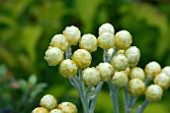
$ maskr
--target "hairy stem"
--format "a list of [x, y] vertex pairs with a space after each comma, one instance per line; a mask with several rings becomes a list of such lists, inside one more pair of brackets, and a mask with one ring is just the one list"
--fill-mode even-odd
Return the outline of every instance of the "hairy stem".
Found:
[[149, 102], [150, 101], [146, 100], [143, 102], [144, 103], [139, 106], [138, 107], [136, 113], [143, 113], [143, 112], [149, 103]]
[[110, 93], [114, 107], [114, 113], [119, 113], [118, 99], [118, 89], [113, 85], [111, 84], [113, 83], [108, 82], [109, 87], [110, 91]]

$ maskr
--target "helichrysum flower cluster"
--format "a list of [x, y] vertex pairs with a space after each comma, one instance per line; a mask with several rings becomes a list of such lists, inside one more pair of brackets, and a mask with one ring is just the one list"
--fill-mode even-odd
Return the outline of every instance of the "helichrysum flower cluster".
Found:
[[53, 95], [49, 94], [48, 94], [44, 96], [43, 96], [41, 100], [40, 101], [40, 106], [42, 107], [38, 107], [33, 110], [32, 113], [76, 113], [78, 112], [76, 107], [73, 103], [69, 102], [63, 102], [58, 105], [57, 100]]
[[[163, 95], [163, 90], [169, 89], [170, 81], [170, 66], [166, 66], [162, 70], [160, 64], [154, 61], [148, 63], [145, 67], [145, 70], [137, 66], [141, 56], [139, 48], [131, 45], [133, 41], [132, 36], [127, 30], [121, 30], [116, 33], [113, 26], [109, 23], [105, 23], [99, 27], [99, 35], [97, 39], [95, 35], [89, 33], [81, 36], [81, 32], [77, 27], [73, 26], [66, 27], [62, 34], [57, 34], [52, 38], [48, 48], [45, 54], [44, 59], [48, 62], [49, 66], [54, 66], [59, 65], [58, 71], [63, 77], [70, 78], [74, 78], [78, 75], [78, 71], [82, 69], [82, 76], [80, 77], [85, 84], [89, 86], [97, 86], [99, 82], [105, 82], [112, 83], [112, 85], [118, 88], [126, 88], [128, 92], [131, 97], [137, 97], [145, 92], [146, 99], [149, 101], [160, 101]], [[92, 58], [91, 53], [96, 51], [98, 47], [102, 48], [104, 51], [104, 62], [99, 63], [96, 67], [90, 67], [91, 61], [92, 63]], [[63, 103], [60, 105], [58, 105], [58, 108], [63, 109], [73, 104], [69, 103]], [[45, 108], [49, 110], [53, 109], [52, 105], [48, 106], [49, 103], [44, 105], [40, 104], [45, 112]], [[71, 48], [72, 45], [78, 45], [79, 49], [72, 51]], [[153, 80], [154, 84], [148, 84], [150, 80]], [[59, 113], [58, 109], [51, 113]], [[78, 111], [70, 112], [68, 113], [73, 113]]]

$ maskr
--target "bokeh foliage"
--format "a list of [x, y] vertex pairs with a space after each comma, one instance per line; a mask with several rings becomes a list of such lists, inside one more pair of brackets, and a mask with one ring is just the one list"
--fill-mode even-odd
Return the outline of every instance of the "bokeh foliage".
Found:
[[[155, 60], [159, 62], [161, 66], [170, 65], [170, 33], [169, 35], [170, 27], [170, 6], [168, 2], [164, 1], [154, 1], [150, 0], [146, 1], [138, 0], [0, 0], [0, 63], [6, 66], [12, 78], [18, 79], [22, 78], [26, 79], [30, 74], [35, 73], [41, 81], [48, 83], [48, 88], [42, 94], [51, 93], [58, 97], [59, 101], [70, 100], [76, 102], [77, 106], [81, 109], [81, 105], [77, 99], [79, 99], [76, 91], [69, 85], [68, 80], [59, 76], [56, 67], [49, 67], [44, 60], [44, 53], [53, 35], [57, 33], [61, 33], [66, 26], [74, 25], [80, 28], [82, 34], [88, 33], [92, 33], [98, 36], [98, 27], [105, 22], [109, 22], [113, 24], [116, 30], [127, 29], [133, 34], [133, 44], [138, 46], [140, 48], [142, 57], [139, 66], [143, 67], [150, 61]], [[105, 113], [110, 113], [113, 111], [107, 86], [104, 86], [97, 104], [96, 113], [104, 112]], [[167, 91], [164, 96], [165, 98], [162, 102], [156, 103], [147, 108], [145, 113], [155, 112], [156, 113], [167, 113], [170, 109], [168, 106], [170, 103], [166, 100], [170, 99], [168, 96], [169, 91]], [[95, 63], [91, 65], [95, 65], [102, 60], [97, 56], [101, 56], [102, 51], [100, 48], [99, 51], [92, 54]], [[120, 98], [120, 104], [123, 104]], [[141, 100], [145, 98], [142, 96]], [[38, 100], [41, 97], [37, 97]]]

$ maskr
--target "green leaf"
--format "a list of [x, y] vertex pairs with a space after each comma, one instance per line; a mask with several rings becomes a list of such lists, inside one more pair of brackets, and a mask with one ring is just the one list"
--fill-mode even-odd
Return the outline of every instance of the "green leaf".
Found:
[[[39, 26], [33, 25], [35, 26], [31, 25], [27, 25], [29, 26], [25, 26], [22, 31], [21, 37], [22, 43], [24, 46], [24, 47], [28, 53], [31, 59], [31, 61], [34, 61], [36, 56], [35, 56], [36, 54], [36, 50], [35, 52], [36, 48], [36, 44], [37, 45], [40, 38], [40, 36], [42, 32], [42, 28]], [[29, 60], [28, 62], [30, 62]]]
[[97, 13], [97, 7], [101, 4], [102, 0], [76, 0], [76, 11], [77, 11], [79, 16], [83, 22], [83, 24], [84, 28], [83, 28], [86, 33], [92, 31], [93, 25], [93, 20], [95, 17], [94, 18], [96, 11]]
[[39, 85], [38, 83], [32, 91], [30, 95], [30, 99], [29, 102], [31, 102], [38, 94], [42, 92], [45, 87], [47, 87], [47, 84], [45, 83], [39, 83]]
[[32, 74], [28, 79], [28, 83], [30, 87], [32, 87], [36, 85], [37, 81], [37, 76], [34, 74]]
[[24, 93], [26, 93], [28, 90], [28, 86], [27, 81], [26, 81], [22, 79], [21, 79], [17, 82], [19, 82], [19, 86]]

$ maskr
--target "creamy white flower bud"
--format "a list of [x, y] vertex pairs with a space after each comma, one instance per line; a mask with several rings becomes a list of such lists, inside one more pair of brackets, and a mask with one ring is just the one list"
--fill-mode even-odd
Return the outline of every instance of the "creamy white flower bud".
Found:
[[55, 47], [57, 47], [63, 51], [66, 51], [69, 45], [69, 44], [64, 36], [65, 35], [59, 34], [55, 34], [57, 35], [53, 35], [55, 36], [51, 39], [50, 46]]
[[128, 79], [127, 75], [123, 72], [115, 72], [115, 73], [112, 79], [112, 84], [113, 84], [117, 87], [121, 88], [125, 86], [127, 84], [128, 80]]
[[91, 64], [92, 56], [91, 55], [87, 50], [83, 49], [79, 49], [75, 51], [72, 57], [72, 60], [76, 62], [74, 63], [78, 64], [76, 65], [82, 68], [86, 68], [87, 67]]
[[118, 32], [117, 32], [115, 36], [115, 44], [117, 48], [121, 49], [125, 49], [130, 46], [132, 42], [132, 38], [131, 34], [127, 31], [126, 30], [122, 30]]
[[128, 60], [125, 55], [121, 54], [118, 54], [114, 56], [111, 61], [112, 66], [116, 69], [114, 70], [121, 71], [125, 70], [128, 66]]
[[54, 109], [49, 112], [51, 113], [64, 113], [60, 110], [58, 109]]
[[162, 72], [166, 73], [169, 77], [170, 79], [170, 66], [167, 66], [163, 68], [162, 71]]
[[32, 112], [33, 113], [49, 113], [47, 109], [43, 107], [39, 107], [35, 108]]
[[99, 28], [99, 35], [103, 35], [102, 34], [107, 32], [113, 34], [114, 34], [115, 31], [113, 26], [109, 23], [104, 23], [106, 24], [102, 24]]
[[146, 65], [145, 69], [146, 77], [150, 79], [152, 79], [158, 74], [161, 72], [161, 67], [157, 62], [153, 61], [151, 62], [150, 62]]
[[62, 102], [62, 103], [58, 105], [58, 110], [59, 108], [62, 112], [63, 113], [77, 113], [77, 111], [78, 111], [76, 107], [73, 103], [69, 102]]
[[159, 73], [158, 76], [157, 74], [154, 80], [154, 83], [158, 85], [163, 89], [165, 90], [168, 89], [170, 83], [170, 79], [167, 74], [162, 72], [163, 73]]
[[57, 102], [56, 98], [52, 95], [50, 94], [46, 94], [48, 95], [43, 96], [41, 100], [40, 101], [40, 106], [47, 108], [48, 110], [52, 110], [53, 109], [57, 106]]
[[107, 32], [102, 34], [98, 37], [98, 43], [99, 47], [100, 47], [105, 50], [107, 50], [114, 46], [115, 42], [115, 39], [113, 34]]
[[84, 83], [88, 85], [89, 86], [96, 86], [100, 81], [100, 74], [98, 70], [93, 67], [94, 68], [87, 68], [83, 71], [82, 76]]
[[145, 95], [147, 100], [154, 102], [156, 101], [160, 101], [163, 95], [163, 91], [161, 87], [157, 85], [150, 85], [146, 90]]
[[69, 59], [65, 59], [67, 60], [63, 60], [59, 65], [59, 73], [63, 76], [67, 78], [72, 77], [74, 77], [76, 75], [78, 68], [75, 62]]
[[66, 27], [64, 31], [63, 30], [63, 34], [66, 38], [70, 45], [77, 45], [77, 44], [79, 41], [81, 36], [81, 32], [80, 31], [77, 27], [73, 26], [69, 26], [71, 27]]
[[136, 78], [141, 79], [143, 82], [145, 79], [145, 74], [143, 69], [139, 67], [135, 67], [131, 69], [130, 76], [131, 79]]
[[106, 62], [102, 63], [100, 63], [96, 68], [100, 73], [101, 80], [105, 82], [107, 82], [111, 80], [114, 74], [114, 69], [112, 65]]
[[127, 50], [126, 48], [125, 55], [127, 58], [130, 65], [133, 66], [134, 64], [134, 66], [139, 62], [140, 58], [140, 51], [136, 46], [133, 46], [129, 47]]
[[83, 35], [79, 43], [79, 45], [81, 49], [85, 49], [90, 52], [96, 51], [97, 49], [98, 44], [97, 43], [97, 39], [94, 35], [90, 34], [87, 34]]
[[45, 55], [44, 59], [47, 61], [49, 66], [56, 66], [58, 63], [59, 65], [59, 63], [63, 58], [63, 50], [62, 52], [59, 48], [55, 47], [49, 47], [45, 53]]
[[139, 79], [133, 78], [135, 79], [131, 79], [128, 84], [128, 89], [129, 93], [133, 96], [136, 97], [140, 95], [144, 92], [145, 88], [145, 85], [143, 81]]

